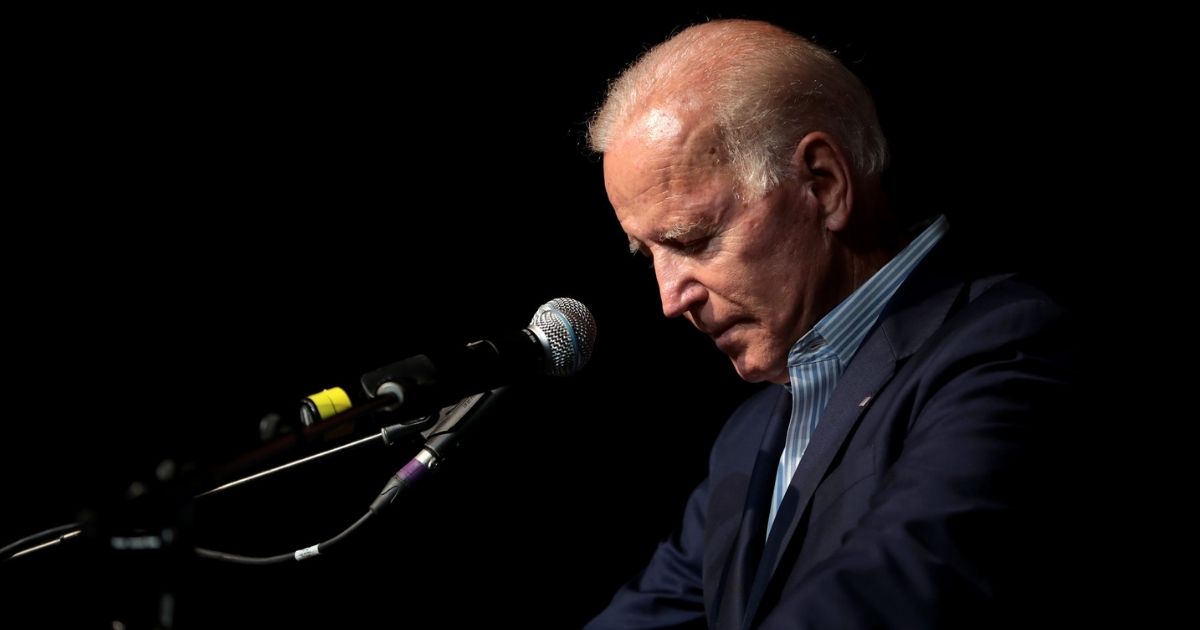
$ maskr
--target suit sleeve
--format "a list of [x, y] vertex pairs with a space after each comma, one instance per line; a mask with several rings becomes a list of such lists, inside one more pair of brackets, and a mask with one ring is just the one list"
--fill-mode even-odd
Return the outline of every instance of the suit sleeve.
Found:
[[950, 330], [931, 351], [929, 366], [915, 392], [898, 456], [886, 472], [868, 510], [837, 551], [794, 582], [787, 582], [762, 620], [761, 628], [975, 628], [1029, 622], [996, 616], [1009, 607], [996, 604], [1021, 591], [1024, 581], [1039, 571], [1032, 563], [1044, 505], [1036, 497], [1049, 485], [1047, 447], [1069, 390], [1068, 344], [1057, 309], [1048, 303], [978, 304], [974, 317]]
[[619, 590], [607, 608], [586, 626], [584, 630], [651, 629], [670, 629], [705, 628], [701, 570], [703, 554], [704, 509], [707, 503], [707, 480], [694, 490], [688, 501], [681, 527], [669, 538], [660, 544], [646, 569]]

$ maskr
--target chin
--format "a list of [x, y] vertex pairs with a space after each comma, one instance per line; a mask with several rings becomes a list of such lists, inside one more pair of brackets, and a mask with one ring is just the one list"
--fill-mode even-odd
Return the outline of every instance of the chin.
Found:
[[785, 383], [788, 379], [788, 373], [784, 363], [784, 367], [780, 367], [779, 362], [767, 360], [764, 356], [755, 357], [746, 352], [736, 356], [730, 357], [736, 371], [743, 380], [753, 383], [768, 381], [779, 383]]

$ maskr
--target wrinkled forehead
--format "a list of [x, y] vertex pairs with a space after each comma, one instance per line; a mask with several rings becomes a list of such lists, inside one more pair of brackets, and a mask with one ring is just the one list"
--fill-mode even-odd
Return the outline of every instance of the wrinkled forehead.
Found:
[[604, 155], [605, 183], [610, 199], [617, 208], [651, 196], [682, 194], [685, 187], [712, 176], [722, 165], [721, 154], [712, 125], [700, 124], [694, 116], [680, 115], [677, 110], [662, 108], [651, 108], [633, 120], [612, 143]]

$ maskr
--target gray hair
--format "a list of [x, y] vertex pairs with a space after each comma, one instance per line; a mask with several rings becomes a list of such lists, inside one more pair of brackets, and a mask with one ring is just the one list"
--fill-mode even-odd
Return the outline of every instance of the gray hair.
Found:
[[870, 95], [859, 80], [831, 54], [800, 36], [765, 23], [739, 20], [721, 20], [690, 27], [645, 53], [610, 84], [605, 101], [588, 124], [588, 139], [592, 150], [602, 153], [638, 114], [654, 104], [695, 98], [712, 112], [716, 137], [745, 196], [761, 197], [792, 175], [791, 160], [797, 143], [808, 133], [820, 130], [832, 136], [859, 175], [876, 175], [887, 166], [888, 151]]

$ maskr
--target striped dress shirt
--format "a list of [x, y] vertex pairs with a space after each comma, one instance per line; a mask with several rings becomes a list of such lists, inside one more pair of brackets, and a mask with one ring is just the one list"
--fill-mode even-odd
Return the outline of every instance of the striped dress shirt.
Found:
[[779, 506], [839, 378], [892, 296], [915, 267], [943, 236], [948, 228], [945, 216], [939, 216], [897, 255], [825, 316], [793, 345], [788, 356], [789, 383], [785, 385], [792, 393], [792, 410], [784, 447], [777, 469], [767, 529], [769, 533]]

